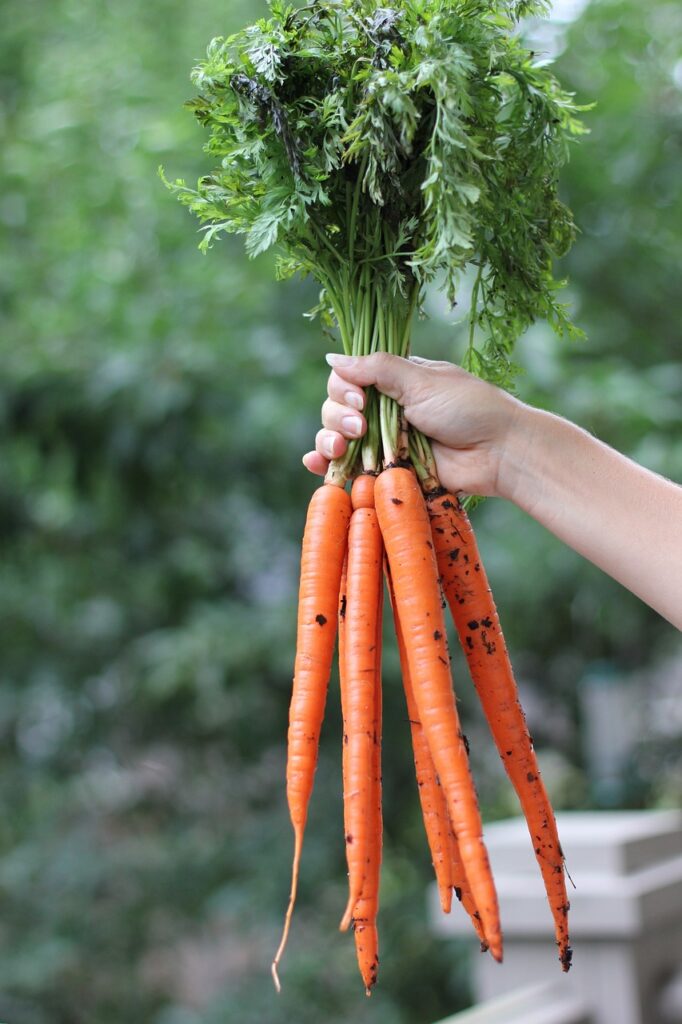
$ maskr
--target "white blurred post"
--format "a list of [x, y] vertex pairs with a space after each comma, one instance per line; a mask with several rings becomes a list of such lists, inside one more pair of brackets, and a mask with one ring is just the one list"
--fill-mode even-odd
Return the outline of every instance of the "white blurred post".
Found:
[[628, 781], [629, 765], [639, 729], [643, 723], [638, 723], [634, 686], [619, 677], [611, 663], [595, 663], [582, 679], [579, 691], [582, 715], [585, 758], [593, 796], [597, 805], [607, 808], [622, 805]]

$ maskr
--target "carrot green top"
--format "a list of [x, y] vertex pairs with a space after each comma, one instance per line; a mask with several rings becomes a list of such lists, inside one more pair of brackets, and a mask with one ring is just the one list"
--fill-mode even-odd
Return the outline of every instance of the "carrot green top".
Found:
[[557, 330], [573, 329], [557, 296], [550, 261], [568, 248], [575, 234], [571, 214], [558, 197], [558, 175], [571, 139], [583, 131], [572, 96], [562, 90], [546, 65], [524, 47], [515, 29], [518, 17], [541, 12], [547, 5], [539, 0], [403, 0], [393, 8], [378, 6], [370, 0], [317, 0], [300, 7], [270, 0], [271, 16], [226, 39], [214, 39], [191, 77], [199, 95], [187, 104], [210, 133], [205, 147], [212, 165], [194, 190], [180, 180], [170, 185], [205, 225], [202, 248], [224, 232], [244, 233], [250, 256], [278, 244], [282, 276], [301, 270], [313, 274], [325, 288], [321, 307], [337, 320], [346, 349], [352, 348], [354, 322], [346, 301], [358, 292], [367, 267], [388, 298], [407, 304], [413, 287], [437, 275], [454, 301], [463, 269], [473, 264], [476, 277], [473, 316], [487, 334], [486, 342], [468, 352], [469, 368], [503, 384], [508, 380], [508, 357], [514, 340], [536, 317], [546, 317]]
[[[558, 176], [572, 140], [584, 131], [572, 96], [561, 89], [548, 66], [525, 48], [517, 29], [518, 18], [543, 11], [545, 0], [403, 0], [394, 7], [377, 6], [376, 0], [313, 0], [301, 7], [270, 0], [270, 15], [229, 38], [215, 38], [191, 76], [199, 94], [187, 104], [209, 133], [204, 148], [212, 162], [194, 189], [181, 180], [166, 183], [203, 223], [203, 250], [224, 232], [243, 234], [250, 257], [276, 246], [279, 276], [311, 273], [323, 287], [316, 313], [337, 330], [347, 355], [379, 350], [408, 355], [412, 319], [426, 282], [436, 279], [454, 304], [465, 272], [472, 287], [465, 367], [483, 378], [509, 388], [516, 372], [511, 357], [516, 338], [538, 318], [546, 318], [557, 332], [578, 333], [559, 298], [551, 261], [568, 249], [576, 232], [570, 212], [558, 196]], [[404, 425], [392, 400], [369, 394], [366, 412], [370, 426], [363, 446], [353, 442], [333, 478], [339, 483], [363, 467], [372, 470], [405, 449], [398, 437]]]

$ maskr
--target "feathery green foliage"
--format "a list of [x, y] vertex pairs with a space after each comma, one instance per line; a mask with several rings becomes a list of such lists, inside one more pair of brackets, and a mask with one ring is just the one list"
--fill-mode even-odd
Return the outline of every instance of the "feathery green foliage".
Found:
[[569, 141], [583, 132], [572, 96], [562, 90], [546, 66], [525, 49], [515, 32], [518, 17], [543, 10], [545, 3], [496, 0], [407, 0], [394, 9], [363, 0], [314, 1], [301, 8], [271, 0], [271, 16], [226, 39], [214, 39], [192, 78], [200, 94], [188, 104], [210, 135], [206, 148], [216, 167], [192, 189], [179, 180], [170, 186], [204, 224], [203, 249], [224, 232], [244, 233], [250, 257], [278, 245], [280, 276], [310, 272], [323, 286], [320, 310], [338, 325], [345, 351], [363, 353], [378, 348], [405, 354], [409, 345], [409, 322], [424, 284], [436, 278], [454, 304], [464, 269], [474, 267], [470, 343], [464, 362], [471, 371], [508, 387], [514, 374], [509, 355], [518, 336], [537, 318], [546, 318], [558, 332], [575, 331], [558, 296], [551, 261], [568, 250], [575, 233], [572, 215], [558, 197], [558, 172], [567, 158]]

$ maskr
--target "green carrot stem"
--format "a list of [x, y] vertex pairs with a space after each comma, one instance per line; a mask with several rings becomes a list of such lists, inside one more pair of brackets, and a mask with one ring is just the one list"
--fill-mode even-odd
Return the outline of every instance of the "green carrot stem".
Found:
[[396, 430], [397, 444], [396, 448], [397, 452], [397, 460], [402, 463], [409, 463], [409, 452], [408, 427], [403, 408], [394, 403], [396, 425], [395, 430]]
[[368, 427], [362, 446], [362, 465], [365, 472], [376, 472], [380, 463], [379, 457], [381, 442], [379, 416], [379, 395], [373, 387], [368, 389], [367, 402], [365, 411]]
[[481, 258], [472, 292], [470, 316], [469, 321], [469, 331], [468, 346], [465, 358], [466, 367], [471, 370], [473, 365], [475, 328], [477, 323], [478, 297], [479, 289], [481, 284], [483, 268], [483, 261]]
[[391, 421], [391, 400], [385, 394], [380, 394], [380, 431], [383, 450], [383, 460], [385, 465], [389, 465], [395, 462], [396, 456], [396, 440], [392, 432]]
[[353, 475], [355, 470], [355, 463], [360, 452], [361, 444], [360, 439], [354, 439], [348, 443], [348, 447], [344, 455], [337, 459], [331, 461], [325, 478], [325, 482], [335, 484], [343, 487]]
[[410, 349], [410, 340], [413, 316], [416, 309], [421, 288], [419, 283], [415, 282], [410, 295], [409, 304], [399, 353], [398, 354], [406, 358], [409, 357]]
[[440, 487], [435, 461], [429, 441], [423, 434], [414, 427], [410, 426], [409, 435], [409, 447], [410, 457], [423, 489], [427, 493], [432, 493]]
[[359, 167], [355, 185], [348, 229], [348, 245], [349, 249], [348, 254], [350, 263], [353, 263], [356, 241], [356, 231], [358, 211], [362, 186], [368, 159], [368, 154], [364, 153]]

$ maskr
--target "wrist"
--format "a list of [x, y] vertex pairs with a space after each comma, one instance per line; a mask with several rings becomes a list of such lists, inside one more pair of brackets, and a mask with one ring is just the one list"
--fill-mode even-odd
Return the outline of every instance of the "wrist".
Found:
[[499, 465], [496, 492], [498, 496], [506, 499], [528, 510], [528, 495], [538, 495], [538, 468], [542, 460], [541, 453], [543, 441], [547, 437], [551, 415], [541, 410], [531, 407], [516, 399], [512, 399], [514, 405], [499, 457]]

